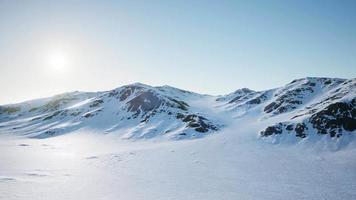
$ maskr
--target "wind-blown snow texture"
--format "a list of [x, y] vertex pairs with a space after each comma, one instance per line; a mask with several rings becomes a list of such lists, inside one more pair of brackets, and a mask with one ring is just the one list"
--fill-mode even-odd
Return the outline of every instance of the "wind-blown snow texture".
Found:
[[92, 93], [76, 92], [63, 94], [50, 98], [35, 100], [18, 104], [1, 106], [0, 113], [0, 199], [74, 199], [155, 199], [204, 199], [208, 200], [253, 199], [319, 199], [356, 199], [356, 168], [355, 113], [356, 79], [348, 80], [324, 78], [304, 78], [292, 82], [280, 88], [257, 92], [244, 88], [230, 94], [221, 96], [202, 95], [166, 86], [154, 87], [141, 84], [134, 84], [103, 92]]

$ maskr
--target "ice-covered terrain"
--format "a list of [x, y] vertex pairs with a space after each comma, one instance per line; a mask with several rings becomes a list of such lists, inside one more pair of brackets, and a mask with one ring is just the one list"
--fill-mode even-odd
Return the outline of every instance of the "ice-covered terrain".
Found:
[[305, 78], [296, 80], [282, 87], [265, 91], [254, 91], [244, 88], [227, 95], [219, 96], [202, 95], [166, 86], [154, 87], [141, 84], [134, 84], [103, 92], [93, 93], [76, 92], [59, 95], [54, 97], [0, 107], [0, 199], [215, 199], [356, 199], [356, 152], [355, 129], [356, 79]]

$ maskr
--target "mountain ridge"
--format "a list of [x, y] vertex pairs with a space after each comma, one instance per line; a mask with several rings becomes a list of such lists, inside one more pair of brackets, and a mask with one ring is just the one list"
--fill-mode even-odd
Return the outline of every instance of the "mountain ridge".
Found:
[[20, 135], [37, 138], [44, 138], [61, 135], [85, 128], [91, 128], [107, 134], [117, 134], [124, 138], [131, 139], [165, 138], [172, 139], [189, 139], [205, 137], [210, 134], [217, 133], [223, 128], [235, 123], [236, 119], [248, 118], [256, 121], [256, 126], [261, 127], [258, 137], [271, 139], [280, 142], [287, 139], [297, 141], [324, 135], [334, 138], [353, 137], [356, 127], [356, 79], [350, 79], [308, 77], [294, 80], [284, 86], [262, 91], [256, 91], [246, 88], [242, 88], [225, 95], [205, 95], [169, 86], [152, 86], [140, 83], [128, 84], [111, 90], [96, 92], [70, 92], [44, 98], [0, 106], [0, 133]]

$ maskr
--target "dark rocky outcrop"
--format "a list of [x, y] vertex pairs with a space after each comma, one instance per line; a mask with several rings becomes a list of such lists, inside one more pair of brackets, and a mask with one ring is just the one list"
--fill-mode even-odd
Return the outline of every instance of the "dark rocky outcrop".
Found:
[[[289, 134], [294, 132], [296, 137], [303, 138], [305, 138], [307, 135], [307, 131], [308, 129], [305, 123], [297, 123], [296, 125], [283, 123], [282, 122], [277, 124], [276, 124], [268, 127], [260, 132], [260, 135], [264, 137], [275, 135], [279, 135], [283, 133], [284, 131]], [[295, 127], [294, 129], [292, 128]]]
[[119, 99], [120, 101], [124, 101], [125, 100], [130, 96], [136, 91], [142, 91], [144, 88], [140, 86], [132, 85], [128, 85], [130, 86], [124, 86], [124, 89], [120, 92]]
[[[197, 131], [203, 133], [207, 132], [210, 130], [217, 130], [219, 129], [205, 118], [201, 116], [194, 114], [190, 114], [185, 116], [180, 115], [179, 118], [180, 119], [182, 119], [182, 121], [187, 123], [186, 127], [193, 128]], [[176, 117], [178, 118], [178, 116]]]
[[285, 92], [285, 93], [277, 95], [277, 99], [273, 102], [264, 107], [264, 111], [267, 113], [279, 114], [282, 113], [295, 109], [299, 105], [303, 103], [302, 98], [303, 100], [304, 95], [302, 95], [306, 92], [311, 92], [313, 91], [311, 87], [307, 87], [305, 88], [302, 87], [291, 90]]
[[10, 114], [15, 113], [20, 111], [22, 109], [18, 106], [0, 106], [0, 114]]
[[312, 115], [309, 121], [317, 131], [320, 134], [328, 134], [332, 137], [337, 136], [337, 132], [338, 133], [342, 132], [342, 129], [346, 130], [351, 132], [356, 130], [356, 99], [354, 99], [349, 103], [343, 102], [339, 102], [328, 105], [326, 108]]
[[189, 106], [186, 102], [172, 98], [170, 98], [168, 99], [175, 103], [175, 105], [172, 105], [170, 106], [178, 108], [184, 111], [187, 111]]
[[267, 97], [265, 93], [261, 93], [263, 94], [259, 95], [256, 97], [246, 102], [246, 104], [259, 104], [263, 102], [267, 99]]
[[307, 135], [306, 130], [308, 129], [306, 125], [303, 123], [298, 123], [297, 125], [296, 123], [295, 129], [294, 129], [296, 133], [296, 137], [305, 138]]
[[94, 107], [97, 107], [103, 103], [105, 102], [101, 99], [96, 99], [98, 100], [95, 100], [88, 106], [92, 108]]
[[273, 126], [268, 126], [265, 130], [261, 131], [260, 134], [262, 136], [268, 136], [276, 134], [281, 134], [283, 131], [283, 126], [282, 124], [278, 124]]
[[162, 102], [162, 100], [158, 97], [151, 91], [145, 91], [138, 95], [128, 102], [128, 107], [127, 111], [139, 113], [140, 111], [141, 110], [145, 112], [150, 111], [160, 106]]

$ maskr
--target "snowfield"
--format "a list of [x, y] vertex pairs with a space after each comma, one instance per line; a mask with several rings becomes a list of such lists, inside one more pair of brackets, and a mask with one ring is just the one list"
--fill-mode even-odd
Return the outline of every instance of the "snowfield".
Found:
[[251, 127], [247, 126], [221, 132], [203, 139], [169, 142], [141, 141], [124, 141], [111, 136], [105, 136], [95, 133], [78, 133], [41, 140], [35, 139], [1, 138], [0, 145], [0, 199], [10, 200], [15, 199], [109, 199], [205, 199], [269, 199], [273, 200], [280, 199], [356, 199], [356, 193], [356, 154], [356, 148], [346, 148], [335, 152], [315, 149], [307, 145], [272, 145], [257, 141], [255, 136], [247, 130]]
[[257, 92], [247, 89], [242, 89], [227, 95], [219, 96], [202, 95], [181, 90], [167, 86], [153, 87], [141, 84], [130, 85], [104, 92], [92, 93], [84, 93], [76, 92], [45, 99], [11, 105], [0, 106], [0, 199], [13, 200], [27, 199], [110, 200], [119, 199], [142, 200], [174, 199], [181, 200], [197, 199], [212, 200], [259, 199], [270, 200], [300, 199], [331, 200], [356, 199], [356, 151], [355, 126], [356, 80], [307, 78], [294, 81], [281, 88]]

